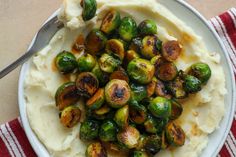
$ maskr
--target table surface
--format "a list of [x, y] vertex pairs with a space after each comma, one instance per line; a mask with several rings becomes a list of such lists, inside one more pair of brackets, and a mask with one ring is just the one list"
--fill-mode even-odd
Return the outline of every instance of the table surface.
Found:
[[[24, 53], [28, 46], [34, 35], [48, 16], [53, 13], [56, 9], [60, 7], [61, 1], [59, 0], [24, 0], [24, 3], [20, 0], [0, 0], [0, 53], [0, 69], [17, 58]], [[0, 80], [0, 124], [16, 118], [19, 114], [17, 98], [17, 93], [19, 72], [20, 68], [17, 69], [4, 78]], [[186, 0], [208, 19], [223, 12], [224, 11], [232, 7], [236, 7], [236, 0]]]

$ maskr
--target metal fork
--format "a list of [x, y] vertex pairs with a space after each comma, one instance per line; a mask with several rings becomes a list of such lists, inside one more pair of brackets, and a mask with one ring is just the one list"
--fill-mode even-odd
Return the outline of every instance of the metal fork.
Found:
[[17, 67], [25, 62], [30, 58], [36, 53], [38, 52], [47, 45], [56, 32], [63, 27], [63, 23], [59, 21], [58, 20], [57, 16], [55, 16], [43, 25], [36, 35], [35, 38], [33, 45], [30, 48], [27, 52], [15, 61], [0, 71], [0, 79], [7, 75], [9, 73]]

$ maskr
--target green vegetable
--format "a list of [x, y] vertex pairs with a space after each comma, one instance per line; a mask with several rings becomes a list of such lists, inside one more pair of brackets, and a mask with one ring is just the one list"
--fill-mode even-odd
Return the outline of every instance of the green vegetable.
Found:
[[145, 120], [144, 125], [146, 132], [154, 134], [158, 133], [158, 134], [162, 132], [166, 125], [168, 121], [168, 119], [164, 119], [156, 118], [151, 115], [148, 115], [148, 117], [146, 121]]
[[119, 58], [121, 60], [123, 60], [125, 55], [125, 51], [123, 42], [117, 39], [111, 39], [107, 41], [106, 46], [106, 51], [108, 54], [112, 54]]
[[183, 109], [182, 105], [175, 100], [172, 100], [171, 103], [171, 114], [170, 119], [174, 120], [175, 119], [176, 119], [182, 114], [183, 110]]
[[98, 61], [100, 67], [102, 71], [109, 73], [111, 73], [121, 64], [120, 60], [116, 59], [110, 55], [105, 53], [100, 57], [100, 59]]
[[126, 81], [128, 83], [129, 82], [129, 78], [126, 72], [123, 68], [119, 67], [118, 70], [114, 71], [110, 76], [110, 80], [117, 79]]
[[171, 95], [173, 95], [175, 98], [180, 99], [186, 98], [188, 95], [183, 86], [184, 81], [181, 77], [177, 77], [176, 79], [166, 84], [166, 88]]
[[181, 48], [179, 42], [177, 41], [171, 40], [173, 41], [168, 41], [163, 44], [162, 52], [162, 56], [168, 61], [172, 62], [176, 60], [179, 56], [181, 52]]
[[143, 148], [144, 148], [147, 136], [148, 135], [142, 134], [141, 133], [139, 140], [138, 141], [138, 145], [136, 146], [136, 150], [143, 150]]
[[148, 19], [143, 21], [139, 24], [138, 29], [138, 31], [141, 36], [150, 35], [156, 34], [157, 32], [157, 27], [155, 21]]
[[168, 118], [171, 114], [171, 105], [170, 100], [167, 99], [163, 97], [157, 97], [153, 99], [148, 106], [149, 111], [156, 117], [161, 118]]
[[119, 29], [119, 34], [120, 36], [123, 40], [128, 41], [132, 40], [133, 38], [137, 36], [137, 25], [135, 21], [130, 17], [124, 17], [121, 21], [121, 23]]
[[130, 87], [131, 89], [132, 96], [132, 100], [138, 101], [138, 102], [142, 100], [147, 97], [147, 91], [145, 86], [144, 85], [140, 85], [135, 83], [131, 83]]
[[165, 132], [168, 143], [173, 146], [180, 146], [184, 145], [185, 141], [185, 134], [183, 130], [180, 126], [173, 122], [169, 122], [166, 127]]
[[157, 36], [153, 35], [148, 35], [150, 36], [145, 36], [142, 41], [142, 47], [141, 52], [142, 56], [148, 59], [152, 59], [150, 58], [154, 57], [160, 53], [156, 47], [156, 44], [158, 40]]
[[161, 149], [161, 142], [162, 142], [160, 137], [157, 135], [150, 135], [152, 136], [148, 136], [146, 139], [146, 142], [144, 147], [147, 153], [148, 152], [150, 154], [154, 155], [158, 153]]
[[89, 99], [88, 99], [86, 103], [86, 107], [88, 107], [90, 109], [95, 110], [93, 109], [98, 109], [102, 106], [105, 101], [105, 92], [103, 88], [99, 88], [101, 89], [98, 89], [96, 93]]
[[98, 137], [99, 129], [99, 123], [97, 121], [93, 120], [87, 120], [83, 122], [82, 121], [80, 128], [80, 139], [85, 140], [92, 140], [97, 138]]
[[170, 97], [167, 93], [166, 86], [165, 85], [161, 80], [157, 79], [155, 80], [156, 82], [155, 94], [158, 96], [165, 97], [167, 98]]
[[134, 104], [130, 105], [130, 120], [136, 124], [140, 124], [144, 123], [147, 118], [147, 110], [145, 106], [138, 104]]
[[55, 61], [56, 66], [59, 71], [64, 74], [70, 73], [74, 71], [77, 67], [78, 66], [76, 60], [75, 56], [71, 53], [66, 51], [63, 51], [57, 55]]
[[155, 92], [157, 83], [156, 84], [156, 79], [154, 76], [152, 80], [146, 87], [147, 93], [147, 97], [151, 97]]
[[147, 153], [143, 151], [140, 151], [136, 150], [132, 152], [129, 156], [130, 157], [149, 157]]
[[86, 150], [86, 157], [107, 157], [107, 153], [105, 148], [104, 148], [100, 142], [94, 142], [90, 144], [89, 144]]
[[109, 75], [101, 70], [99, 64], [97, 63], [94, 68], [93, 68], [91, 72], [96, 76], [99, 81], [99, 85], [102, 86], [104, 86], [109, 80]]
[[103, 19], [101, 26], [100, 30], [101, 28], [101, 32], [102, 31], [107, 34], [109, 34], [115, 31], [119, 26], [121, 22], [120, 12], [119, 14], [119, 12], [115, 10], [112, 10], [108, 12]]
[[140, 55], [133, 50], [128, 50], [126, 53], [125, 60], [126, 58], [126, 63], [128, 63], [134, 59], [136, 58], [140, 58]]
[[187, 75], [184, 79], [184, 81], [183, 85], [186, 92], [191, 93], [195, 93], [201, 90], [201, 81], [197, 78], [193, 76], [189, 75]]
[[82, 0], [81, 3], [82, 8], [83, 6], [82, 17], [84, 21], [87, 21], [91, 19], [95, 16], [97, 8], [97, 5], [96, 0]]
[[134, 38], [133, 38], [130, 44], [129, 48], [130, 50], [134, 50], [135, 52], [140, 53], [143, 46], [142, 43], [142, 38], [138, 37]]
[[77, 124], [78, 124], [81, 116], [81, 110], [77, 107], [73, 106], [69, 106], [64, 109], [63, 110], [60, 114], [60, 122], [66, 127], [71, 128]]
[[92, 70], [95, 66], [96, 65], [96, 61], [93, 56], [89, 54], [86, 54], [82, 56], [78, 59], [78, 67], [81, 73], [82, 72], [88, 72]]
[[103, 122], [100, 128], [99, 134], [100, 140], [101, 140], [105, 142], [112, 141], [116, 141], [116, 135], [118, 131], [118, 128], [115, 122], [111, 120], [106, 120], [108, 121]]
[[178, 70], [175, 64], [173, 63], [167, 62], [162, 64], [158, 67], [157, 67], [155, 75], [157, 77], [161, 80], [164, 81], [170, 81], [174, 80], [177, 76], [178, 74]]
[[114, 117], [114, 120], [116, 123], [120, 128], [124, 128], [128, 126], [129, 111], [129, 107], [130, 106], [126, 105], [125, 106], [117, 110]]

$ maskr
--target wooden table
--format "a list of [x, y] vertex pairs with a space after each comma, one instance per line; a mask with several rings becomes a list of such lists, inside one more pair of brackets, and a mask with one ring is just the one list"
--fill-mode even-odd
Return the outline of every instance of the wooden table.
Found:
[[[3, 67], [17, 58], [24, 53], [28, 46], [34, 35], [48, 16], [54, 12], [59, 6], [60, 8], [61, 1], [57, 0], [17, 0], [0, 0], [0, 64], [0, 68]], [[19, 114], [17, 98], [17, 93], [19, 72], [20, 68], [19, 68], [4, 78], [0, 80], [0, 124], [16, 118]], [[236, 7], [236, 0], [185, 0], [194, 6], [198, 10], [208, 19], [232, 7]]]

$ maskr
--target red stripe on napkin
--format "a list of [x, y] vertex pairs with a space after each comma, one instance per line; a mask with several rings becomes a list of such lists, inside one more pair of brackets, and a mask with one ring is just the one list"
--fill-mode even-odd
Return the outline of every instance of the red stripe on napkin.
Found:
[[[37, 156], [31, 146], [29, 142], [21, 125], [20, 119], [18, 118], [14, 120], [5, 124], [1, 125], [0, 130], [0, 157], [35, 157]], [[215, 17], [210, 20], [210, 22], [217, 32], [221, 38], [228, 52], [230, 58], [234, 73], [236, 82], [236, 9], [234, 8], [221, 15]], [[219, 153], [218, 157], [236, 157], [236, 116], [235, 114], [231, 130], [226, 140], [224, 145]]]

